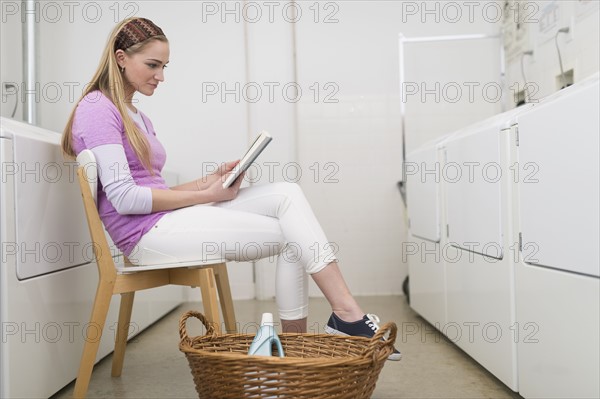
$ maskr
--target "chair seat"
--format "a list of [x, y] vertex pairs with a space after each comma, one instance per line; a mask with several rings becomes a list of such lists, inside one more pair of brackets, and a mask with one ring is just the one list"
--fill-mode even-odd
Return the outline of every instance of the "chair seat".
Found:
[[181, 262], [164, 264], [142, 265], [125, 264], [124, 262], [115, 262], [116, 271], [120, 274], [129, 273], [133, 273], [143, 271], [166, 269], [186, 267], [189, 268], [200, 268], [206, 266], [218, 264], [227, 262], [227, 260], [219, 258], [214, 259], [210, 259]]

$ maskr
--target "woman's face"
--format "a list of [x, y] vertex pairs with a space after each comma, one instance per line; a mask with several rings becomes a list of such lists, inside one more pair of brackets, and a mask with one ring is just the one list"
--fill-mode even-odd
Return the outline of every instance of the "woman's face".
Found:
[[164, 81], [164, 69], [169, 60], [169, 46], [168, 42], [154, 40], [143, 47], [141, 51], [132, 55], [128, 55], [120, 49], [116, 54], [119, 66], [125, 68], [124, 77], [126, 82], [136, 91], [148, 96], [152, 95], [160, 82]]

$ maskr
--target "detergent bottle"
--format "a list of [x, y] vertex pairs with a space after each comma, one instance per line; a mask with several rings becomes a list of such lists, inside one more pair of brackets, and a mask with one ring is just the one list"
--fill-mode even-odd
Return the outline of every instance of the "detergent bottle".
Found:
[[248, 354], [251, 355], [272, 356], [272, 344], [275, 343], [278, 349], [279, 357], [284, 357], [284, 354], [281, 342], [275, 331], [273, 320], [273, 313], [263, 313], [261, 321], [261, 326], [253, 340], [249, 348]]

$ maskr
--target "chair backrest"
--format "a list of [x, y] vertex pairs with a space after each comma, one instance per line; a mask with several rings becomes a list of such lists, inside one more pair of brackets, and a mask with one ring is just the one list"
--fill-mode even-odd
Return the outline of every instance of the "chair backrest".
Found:
[[97, 202], [97, 194], [98, 178], [97, 165], [95, 157], [92, 151], [87, 148], [79, 153], [76, 159], [80, 167], [84, 169], [87, 182], [88, 182], [93, 199], [96, 204]]
[[93, 245], [93, 250], [99, 270], [100, 278], [111, 278], [116, 274], [116, 270], [111, 251], [107, 241], [103, 226], [97, 210], [97, 198], [98, 174], [96, 160], [91, 150], [84, 150], [76, 157], [79, 164], [77, 171], [78, 179], [91, 238]]

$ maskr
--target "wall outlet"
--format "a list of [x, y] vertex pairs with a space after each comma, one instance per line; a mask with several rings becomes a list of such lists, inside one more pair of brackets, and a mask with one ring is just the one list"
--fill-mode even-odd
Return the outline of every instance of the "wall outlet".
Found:
[[527, 102], [525, 90], [521, 90], [521, 91], [516, 92], [514, 98], [515, 103], [515, 107], [518, 107], [525, 104]]
[[560, 90], [566, 87], [571, 86], [574, 82], [574, 69], [564, 70], [564, 78], [562, 73], [560, 73], [556, 76], [555, 81], [556, 79], [556, 86], [558, 90]]

